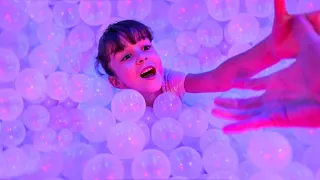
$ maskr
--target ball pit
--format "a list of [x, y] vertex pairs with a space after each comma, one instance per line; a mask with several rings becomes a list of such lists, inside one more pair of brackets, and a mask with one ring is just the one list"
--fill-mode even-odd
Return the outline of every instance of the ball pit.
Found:
[[[162, 93], [155, 101], [154, 108], [148, 107], [140, 93], [133, 90], [117, 90], [110, 85], [106, 78], [97, 75], [94, 68], [94, 63], [97, 52], [97, 43], [104, 29], [111, 23], [125, 19], [133, 19], [141, 21], [152, 28], [155, 36], [154, 45], [166, 68], [192, 73], [206, 72], [216, 67], [224, 61], [251, 48], [270, 34], [273, 20], [273, 0], [19, 0], [0, 0], [0, 155], [0, 179], [25, 180], [86, 180], [157, 179], [186, 180], [190, 179], [205, 180], [320, 180], [320, 129], [277, 129], [273, 128], [228, 135], [222, 132], [220, 128], [231, 122], [211, 115], [214, 98], [218, 96], [235, 97], [248, 97], [261, 93], [234, 89], [228, 92], [195, 94], [186, 94], [182, 101], [173, 93]], [[292, 13], [320, 10], [320, 0], [287, 0], [287, 9]], [[284, 68], [295, 60], [285, 60], [257, 75], [263, 76]]]

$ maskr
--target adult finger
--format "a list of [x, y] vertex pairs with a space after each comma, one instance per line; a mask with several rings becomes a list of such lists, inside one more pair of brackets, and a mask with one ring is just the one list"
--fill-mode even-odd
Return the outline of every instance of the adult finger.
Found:
[[240, 111], [231, 110], [229, 109], [216, 108], [212, 109], [212, 114], [213, 116], [227, 120], [241, 121], [244, 120], [254, 117], [260, 114], [261, 112], [256, 109], [249, 110], [238, 112]]
[[289, 22], [292, 17], [293, 16], [289, 15], [286, 9], [286, 5], [285, 0], [274, 0], [274, 12], [275, 12], [273, 28], [272, 33], [273, 42], [275, 47], [280, 43], [282, 43], [289, 34], [290, 33], [290, 29], [291, 27]]
[[238, 109], [243, 109], [256, 108], [263, 105], [263, 96], [256, 96], [258, 97], [253, 97], [245, 99], [241, 99], [225, 98], [216, 98], [214, 101], [214, 103], [218, 106], [225, 108]]
[[266, 89], [268, 83], [271, 77], [272, 76], [266, 76], [261, 78], [245, 79], [236, 79], [232, 82], [232, 86], [233, 88], [244, 89], [258, 90], [262, 90]]
[[269, 113], [262, 113], [246, 120], [236, 122], [236, 123], [231, 124], [224, 127], [223, 130], [226, 133], [240, 133], [248, 130], [252, 130], [270, 127], [288, 127], [291, 125], [288, 118], [286, 114], [285, 108], [281, 107]]

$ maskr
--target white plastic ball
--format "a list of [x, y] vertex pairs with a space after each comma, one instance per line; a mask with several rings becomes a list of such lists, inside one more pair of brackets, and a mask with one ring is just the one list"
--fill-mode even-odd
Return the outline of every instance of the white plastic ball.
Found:
[[130, 89], [125, 89], [115, 94], [111, 102], [111, 108], [112, 112], [117, 120], [124, 121], [136, 121], [140, 119], [143, 115], [145, 111], [146, 107], [146, 103], [144, 97], [137, 91]]

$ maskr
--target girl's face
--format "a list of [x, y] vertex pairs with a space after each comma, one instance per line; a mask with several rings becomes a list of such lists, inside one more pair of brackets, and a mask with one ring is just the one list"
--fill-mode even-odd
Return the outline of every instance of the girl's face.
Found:
[[132, 44], [128, 42], [124, 42], [125, 46], [123, 50], [119, 52], [115, 53], [111, 55], [109, 64], [111, 68], [115, 73], [116, 77], [110, 77], [109, 79], [112, 84], [116, 87], [121, 89], [128, 88], [136, 90], [141, 93], [152, 93], [157, 91], [161, 89], [163, 82], [163, 70], [160, 57], [159, 56], [153, 47], [152, 44], [148, 38], [136, 42], [136, 44]]

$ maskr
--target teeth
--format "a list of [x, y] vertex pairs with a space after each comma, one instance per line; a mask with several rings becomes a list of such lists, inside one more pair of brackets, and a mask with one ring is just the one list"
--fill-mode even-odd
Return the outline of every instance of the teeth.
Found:
[[151, 67], [146, 69], [140, 74], [143, 74], [153, 69]]

